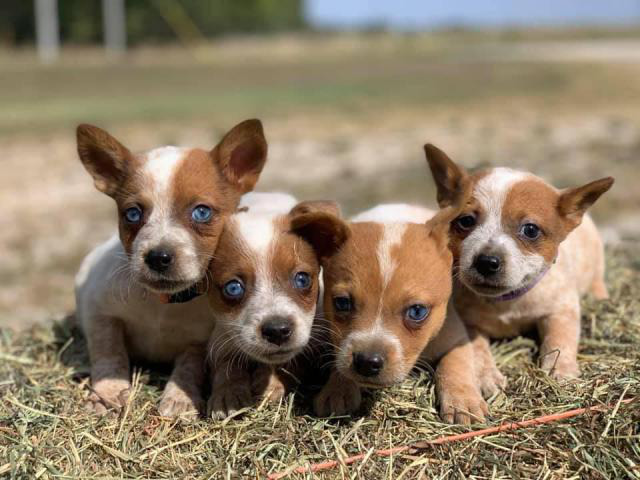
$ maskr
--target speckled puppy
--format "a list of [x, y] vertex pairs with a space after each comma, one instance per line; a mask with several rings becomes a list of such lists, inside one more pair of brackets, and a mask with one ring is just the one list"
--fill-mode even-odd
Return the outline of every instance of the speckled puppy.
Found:
[[441, 207], [449, 205], [456, 197], [459, 188], [471, 189], [471, 196], [463, 211], [451, 225], [451, 244], [455, 260], [454, 305], [470, 331], [482, 369], [479, 375], [484, 395], [490, 395], [504, 385], [504, 378], [496, 368], [489, 349], [488, 338], [512, 337], [537, 326], [542, 343], [540, 351], [541, 367], [557, 378], [578, 377], [577, 351], [580, 333], [580, 296], [588, 292], [600, 300], [608, 297], [604, 279], [604, 256], [603, 245], [594, 223], [585, 212], [615, 182], [610, 176], [576, 188], [558, 190], [533, 174], [504, 168], [494, 168], [470, 174], [452, 161], [440, 150], [430, 144], [425, 146], [426, 156], [437, 187], [437, 199]]
[[153, 362], [174, 363], [174, 368], [159, 405], [159, 412], [166, 416], [196, 413], [203, 403], [201, 392], [206, 340], [214, 325], [204, 296], [187, 302], [193, 295], [194, 286], [204, 277], [226, 218], [236, 210], [242, 194], [253, 189], [266, 160], [267, 146], [259, 120], [248, 120], [236, 126], [210, 151], [194, 148], [163, 147], [135, 155], [105, 131], [89, 125], [80, 125], [77, 131], [78, 153], [83, 164], [93, 178], [96, 188], [114, 199], [118, 208], [119, 233], [92, 251], [84, 260], [76, 278], [76, 299], [79, 322], [87, 339], [91, 363], [92, 393], [89, 398], [89, 406], [98, 413], [123, 406], [130, 386], [129, 361], [131, 357]]

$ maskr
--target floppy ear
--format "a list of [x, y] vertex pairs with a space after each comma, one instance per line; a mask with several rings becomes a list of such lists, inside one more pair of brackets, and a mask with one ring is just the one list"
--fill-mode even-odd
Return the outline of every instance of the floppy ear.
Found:
[[569, 224], [570, 229], [574, 229], [581, 223], [582, 217], [588, 208], [594, 204], [600, 196], [610, 189], [614, 182], [614, 177], [607, 177], [589, 183], [579, 187], [563, 190], [560, 194], [558, 201], [557, 207], [560, 214]]
[[289, 214], [291, 216], [295, 216], [315, 212], [324, 212], [333, 215], [337, 217], [341, 217], [341, 211], [338, 203], [334, 201], [322, 200], [316, 201], [304, 201], [299, 203], [293, 207]]
[[348, 224], [337, 216], [323, 211], [312, 211], [299, 214], [295, 214], [291, 216], [291, 231], [303, 238], [313, 247], [320, 261], [336, 253], [344, 243], [350, 237], [350, 230]]
[[114, 195], [127, 175], [128, 164], [134, 159], [132, 153], [107, 132], [97, 127], [86, 124], [81, 124], [76, 129], [78, 155], [84, 166], [93, 178], [95, 187], [100, 191], [110, 196]]
[[215, 163], [224, 177], [242, 193], [246, 193], [253, 190], [266, 161], [268, 147], [260, 120], [250, 119], [240, 123], [230, 130], [210, 153]]
[[467, 181], [468, 174], [464, 168], [456, 164], [441, 150], [431, 144], [426, 144], [424, 147], [427, 161], [437, 188], [437, 202], [441, 208], [449, 206], [456, 202], [457, 197], [460, 193], [462, 187]]

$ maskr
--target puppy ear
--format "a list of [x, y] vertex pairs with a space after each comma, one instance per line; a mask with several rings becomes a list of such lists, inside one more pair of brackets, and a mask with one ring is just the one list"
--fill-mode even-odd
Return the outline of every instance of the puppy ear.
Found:
[[471, 186], [469, 182], [463, 182], [456, 195], [454, 203], [440, 210], [429, 220], [425, 224], [429, 231], [431, 236], [436, 242], [440, 250], [448, 249], [449, 243], [449, 238], [451, 223], [461, 214], [471, 195]]
[[260, 120], [250, 119], [240, 123], [230, 130], [210, 153], [214, 161], [226, 179], [242, 193], [252, 191], [266, 162], [268, 147]]
[[313, 247], [320, 261], [331, 256], [336, 253], [350, 236], [350, 229], [347, 223], [345, 222], [336, 215], [322, 211], [312, 211], [294, 214], [295, 206], [291, 218], [291, 231], [303, 238]]
[[127, 175], [128, 165], [133, 159], [131, 152], [107, 132], [97, 127], [86, 124], [81, 124], [76, 129], [78, 155], [84, 166], [93, 178], [95, 187], [100, 191], [110, 196], [115, 194]]
[[463, 186], [467, 181], [468, 174], [464, 168], [456, 164], [441, 150], [431, 144], [426, 144], [424, 147], [427, 161], [437, 188], [437, 201], [440, 207], [443, 208], [456, 203], [457, 197], [460, 193]]
[[574, 229], [581, 223], [582, 217], [588, 208], [592, 206], [600, 196], [610, 189], [614, 182], [614, 177], [606, 177], [575, 188], [566, 189], [561, 192], [558, 201], [557, 207], [560, 215], [568, 221], [570, 229]]
[[334, 201], [322, 200], [316, 201], [304, 201], [299, 203], [290, 211], [289, 216], [295, 216], [315, 212], [322, 212], [333, 215], [337, 217], [341, 217], [341, 211], [338, 203]]

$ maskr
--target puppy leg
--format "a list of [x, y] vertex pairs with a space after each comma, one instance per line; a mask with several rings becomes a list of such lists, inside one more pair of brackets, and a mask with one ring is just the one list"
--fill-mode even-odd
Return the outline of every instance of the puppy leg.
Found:
[[490, 349], [489, 338], [483, 334], [472, 328], [468, 328], [468, 332], [474, 352], [476, 367], [476, 374], [479, 387], [484, 398], [488, 398], [492, 396], [505, 388], [506, 384], [506, 379], [496, 366], [495, 361]]
[[252, 376], [252, 393], [259, 398], [267, 398], [269, 402], [278, 403], [287, 393], [288, 387], [281, 375], [273, 366], [267, 365], [261, 365], [257, 367]]
[[223, 360], [216, 363], [212, 370], [212, 381], [211, 379], [212, 390], [207, 407], [208, 416], [218, 419], [222, 419], [233, 414], [239, 410], [254, 403], [251, 387], [251, 377], [248, 369], [235, 362]]
[[422, 354], [423, 359], [434, 361], [440, 359], [436, 368], [435, 377], [436, 390], [440, 406], [440, 416], [445, 422], [467, 424], [485, 421], [485, 417], [488, 413], [488, 407], [482, 395], [476, 373], [476, 361], [474, 348], [469, 339], [466, 328], [457, 314], [455, 309], [450, 303], [443, 327]]
[[173, 371], [164, 391], [158, 407], [159, 414], [166, 417], [175, 417], [179, 416], [191, 419], [197, 418], [198, 414], [203, 410], [204, 401], [202, 397], [202, 390], [204, 379], [205, 355], [205, 345], [192, 345], [176, 359]]
[[609, 293], [603, 278], [596, 278], [592, 283], [589, 290], [595, 299], [600, 300], [605, 300], [609, 298]]
[[538, 326], [542, 342], [540, 350], [541, 367], [555, 378], [560, 379], [577, 378], [580, 374], [577, 358], [577, 354], [580, 332], [580, 310], [577, 295], [571, 305], [567, 305], [564, 309], [542, 319]]
[[440, 417], [448, 423], [457, 423], [464, 424], [481, 423], [485, 421], [485, 416], [489, 414], [487, 405], [481, 394], [477, 381], [473, 365], [474, 349], [469, 342], [455, 347], [442, 357], [438, 364], [435, 377], [436, 387], [440, 405]]
[[120, 319], [111, 317], [96, 317], [89, 320], [87, 331], [87, 341], [91, 365], [91, 376], [92, 392], [88, 399], [87, 408], [101, 415], [111, 409], [119, 409], [126, 404], [130, 388], [129, 369], [129, 360], [125, 345], [124, 334], [124, 324]]
[[325, 417], [333, 414], [338, 416], [353, 413], [360, 407], [361, 401], [361, 395], [360, 388], [355, 382], [340, 375], [337, 371], [333, 371], [328, 381], [314, 399], [314, 411], [318, 416]]

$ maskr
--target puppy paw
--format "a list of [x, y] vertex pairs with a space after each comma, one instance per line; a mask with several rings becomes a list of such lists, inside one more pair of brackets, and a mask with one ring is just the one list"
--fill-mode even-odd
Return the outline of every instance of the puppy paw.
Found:
[[442, 392], [440, 396], [440, 416], [443, 421], [452, 424], [462, 424], [467, 425], [475, 423], [485, 423], [485, 418], [489, 412], [488, 407], [480, 392], [471, 387], [446, 390]]
[[207, 408], [208, 416], [217, 419], [223, 419], [234, 414], [242, 408], [252, 405], [254, 402], [251, 390], [251, 386], [249, 382], [238, 382], [234, 383], [223, 383], [214, 387], [211, 395], [208, 401]]
[[168, 384], [163, 393], [158, 406], [158, 411], [161, 416], [173, 418], [178, 417], [189, 420], [194, 420], [198, 418], [200, 411], [202, 412], [204, 400], [198, 395], [190, 395], [185, 392], [174, 384]]
[[130, 392], [130, 384], [127, 380], [113, 379], [104, 379], [96, 382], [92, 385], [92, 391], [88, 398], [85, 406], [88, 411], [102, 416], [110, 411], [118, 411], [127, 403]]
[[497, 367], [493, 366], [493, 367], [484, 369], [478, 373], [478, 381], [481, 393], [484, 398], [489, 398], [496, 394], [505, 388], [507, 383], [505, 376], [501, 373]]
[[573, 380], [579, 378], [580, 374], [580, 369], [577, 362], [558, 362], [553, 365], [545, 367], [543, 364], [543, 369], [553, 378], [560, 381], [565, 380]]
[[314, 410], [317, 416], [326, 417], [332, 415], [340, 416], [353, 413], [358, 410], [361, 404], [361, 394], [360, 389], [355, 383], [350, 381], [334, 382], [330, 380], [314, 399]]
[[286, 396], [287, 390], [286, 385], [282, 382], [277, 373], [270, 367], [264, 367], [260, 366], [254, 373], [252, 380], [252, 391], [255, 396], [261, 398], [266, 398], [269, 402], [276, 403]]

